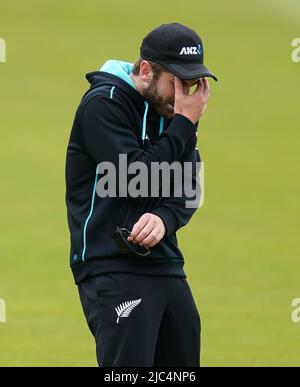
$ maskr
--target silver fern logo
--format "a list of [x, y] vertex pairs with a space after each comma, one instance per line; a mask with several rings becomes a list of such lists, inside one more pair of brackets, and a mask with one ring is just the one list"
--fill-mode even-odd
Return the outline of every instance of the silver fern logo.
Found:
[[134, 308], [138, 305], [139, 305], [142, 300], [143, 299], [139, 299], [137, 300], [127, 301], [121, 304], [117, 307], [115, 308], [116, 314], [117, 312], [118, 317], [116, 322], [119, 323], [120, 316], [121, 317], [129, 317], [130, 314]]

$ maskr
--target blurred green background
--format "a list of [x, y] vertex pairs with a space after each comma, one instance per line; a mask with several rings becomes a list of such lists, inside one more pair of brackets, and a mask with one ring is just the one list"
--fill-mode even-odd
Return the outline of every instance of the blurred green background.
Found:
[[0, 63], [0, 160], [1, 164], [0, 271], [0, 295], [7, 303], [7, 324], [0, 323], [0, 365], [96, 366], [94, 344], [84, 320], [76, 289], [68, 265], [69, 236], [66, 219], [64, 174], [65, 152], [76, 107], [88, 85], [84, 73], [98, 69], [108, 58], [133, 61], [138, 57], [140, 42], [147, 32], [162, 23], [177, 21], [194, 28], [204, 38], [205, 63], [220, 78], [218, 83], [211, 81], [211, 96], [208, 110], [200, 125], [199, 146], [205, 165], [205, 203], [179, 237], [186, 260], [185, 270], [202, 318], [202, 361], [204, 366], [267, 365], [300, 365], [300, 325], [291, 322], [291, 300], [300, 296], [299, 233], [300, 152], [299, 115], [300, 65], [291, 61], [291, 41], [300, 35], [300, 4], [298, 0], [210, 1], [191, 0], [187, 2], [176, 0], [141, 2], [134, 0], [36, 1], [0, 0], [0, 37], [7, 41], [7, 63]]

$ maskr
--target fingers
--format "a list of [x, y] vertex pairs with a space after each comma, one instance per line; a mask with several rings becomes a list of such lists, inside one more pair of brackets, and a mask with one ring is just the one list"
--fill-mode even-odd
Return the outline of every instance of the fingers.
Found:
[[204, 80], [200, 79], [197, 85], [197, 87], [192, 95], [192, 96], [197, 95], [197, 96], [203, 93], [204, 87], [203, 81]]
[[[202, 94], [207, 97], [208, 97], [209, 93], [209, 83], [207, 79], [208, 78], [201, 78], [198, 82], [197, 87], [194, 91], [190, 96], [194, 96], [196, 94]], [[174, 79], [175, 89], [175, 96], [182, 95], [189, 95], [190, 88], [188, 85], [184, 85], [183, 83], [179, 78], [175, 77]]]
[[178, 96], [182, 95], [183, 93], [183, 86], [182, 82], [179, 78], [175, 77], [174, 77], [175, 93], [175, 97]]
[[131, 242], [135, 239], [146, 225], [147, 224], [149, 220], [149, 216], [146, 216], [149, 214], [144, 214], [138, 221], [134, 226], [129, 237], [128, 236], [128, 241]]
[[192, 123], [196, 123], [203, 114], [207, 106], [209, 95], [209, 85], [208, 80], [204, 77], [197, 80], [196, 84], [196, 88], [189, 94], [190, 87], [188, 82], [180, 80], [180, 79], [176, 77], [174, 78], [175, 90], [175, 97], [174, 114], [180, 114], [188, 118]]
[[154, 230], [155, 226], [154, 222], [149, 220], [147, 224], [146, 224], [135, 238], [133, 241], [133, 243], [137, 244], [141, 244], [142, 246], [142, 243], [149, 235]]
[[190, 90], [190, 86], [186, 85], [188, 84], [183, 84], [182, 88], [184, 96], [185, 95], [189, 95]]
[[207, 78], [203, 78], [203, 83], [204, 87], [203, 92], [206, 97], [210, 96], [209, 95], [210, 88], [208, 79]]
[[197, 99], [200, 98], [205, 101], [207, 101], [209, 96], [209, 84], [207, 78], [201, 78], [198, 83], [198, 85], [196, 89], [192, 95], [190, 96]]
[[202, 78], [203, 84], [204, 84], [204, 88], [209, 90], [209, 82], [207, 78]]
[[130, 235], [127, 239], [130, 242], [132, 242], [141, 246], [148, 247], [152, 247], [158, 243], [164, 236], [166, 230], [163, 222], [160, 217], [154, 214], [146, 213], [139, 220], [134, 226]]
[[161, 230], [153, 229], [152, 232], [139, 244], [142, 246], [150, 248], [154, 246], [159, 243], [162, 238], [163, 238], [164, 234]]

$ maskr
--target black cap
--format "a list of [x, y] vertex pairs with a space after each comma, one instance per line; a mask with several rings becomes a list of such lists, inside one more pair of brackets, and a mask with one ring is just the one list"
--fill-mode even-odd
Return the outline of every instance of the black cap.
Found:
[[195, 31], [179, 23], [172, 23], [170, 24], [163, 24], [149, 33], [143, 40], [140, 50], [140, 54], [141, 58], [163, 65], [167, 70], [176, 76], [181, 79], [188, 80], [195, 79], [201, 77], [211, 77], [217, 81], [217, 79], [203, 64], [203, 58], [204, 56], [202, 40]]

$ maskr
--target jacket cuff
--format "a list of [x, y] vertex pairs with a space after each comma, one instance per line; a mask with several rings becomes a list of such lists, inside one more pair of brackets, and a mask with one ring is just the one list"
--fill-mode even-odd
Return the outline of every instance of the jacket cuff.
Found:
[[181, 141], [185, 143], [190, 137], [195, 136], [196, 132], [196, 126], [189, 119], [184, 116], [180, 114], [175, 114], [175, 115], [171, 123], [168, 128], [164, 133], [169, 134], [173, 134], [177, 136], [181, 139]]
[[167, 237], [176, 232], [178, 228], [177, 220], [175, 215], [174, 214], [169, 208], [165, 207], [159, 207], [154, 210], [150, 212], [160, 217], [162, 220], [165, 226], [166, 230], [164, 238], [165, 237]]

